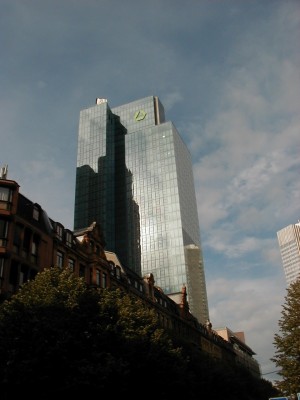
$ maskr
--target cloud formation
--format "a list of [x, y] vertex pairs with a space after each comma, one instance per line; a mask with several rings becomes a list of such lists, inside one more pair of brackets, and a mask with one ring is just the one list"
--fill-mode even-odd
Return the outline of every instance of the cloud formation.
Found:
[[165, 107], [167, 120], [173, 121], [192, 155], [211, 318], [214, 326], [225, 325], [231, 329], [245, 331], [247, 344], [255, 351], [265, 377], [272, 380], [277, 376], [268, 373], [276, 369], [270, 360], [274, 353], [272, 343], [285, 293], [285, 284], [276, 235], [277, 230], [298, 221], [300, 191], [299, 174], [300, 82], [299, 25], [300, 19], [299, 2], [293, 0], [265, 2], [214, 1], [186, 2], [170, 0], [145, 3], [135, 0], [71, 1], [3, 0], [1, 4], [0, 25], [1, 42], [0, 111], [1, 124], [0, 165], [8, 164], [8, 178], [18, 181], [22, 193], [42, 206], [50, 217], [72, 229], [75, 185], [77, 134], [80, 109], [93, 105], [96, 97], [107, 98], [111, 108], [150, 95], [157, 95]]

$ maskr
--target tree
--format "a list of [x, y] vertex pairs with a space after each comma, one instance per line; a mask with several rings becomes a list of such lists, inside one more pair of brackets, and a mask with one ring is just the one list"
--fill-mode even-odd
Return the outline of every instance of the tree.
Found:
[[265, 400], [275, 394], [271, 383], [254, 377], [248, 371], [234, 365], [230, 365], [221, 359], [216, 360], [189, 342], [177, 342], [160, 327], [155, 309], [138, 298], [118, 289], [102, 289], [88, 288], [82, 279], [77, 277], [69, 269], [49, 268], [38, 274], [34, 280], [23, 285], [17, 294], [0, 305], [0, 387], [1, 399], [8, 400], [20, 397], [43, 400], [64, 399], [82, 395], [86, 398], [100, 396], [114, 398], [121, 395], [136, 399], [157, 397], [161, 400], [167, 400], [184, 397], [190, 400], [202, 398], [219, 399], [221, 395], [232, 400]]
[[[171, 340], [159, 326], [156, 314], [152, 309], [148, 309], [140, 300], [120, 290], [100, 290], [87, 288], [83, 280], [67, 269], [49, 268], [38, 274], [34, 280], [23, 285], [17, 294], [0, 305], [0, 390], [4, 399], [16, 398], [20, 394], [24, 397], [44, 399], [65, 397], [83, 392], [86, 396], [98, 393], [129, 394], [137, 381], [148, 379], [158, 382], [168, 375], [169, 381], [174, 383], [173, 394], [181, 387], [180, 374], [184, 369], [186, 364], [179, 348], [174, 347]], [[161, 400], [168, 394], [167, 387], [162, 390]]]
[[28, 396], [33, 398], [38, 397], [39, 391], [42, 399], [44, 393], [63, 388], [65, 383], [69, 385], [72, 378], [72, 373], [80, 354], [80, 349], [86, 345], [85, 331], [90, 318], [97, 306], [97, 299], [94, 292], [88, 291], [82, 278], [78, 278], [67, 269], [51, 268], [39, 273], [33, 281], [28, 282], [10, 299], [1, 304], [0, 309], [0, 367], [1, 371], [0, 382], [2, 392], [8, 396], [19, 391], [27, 392]]
[[300, 392], [300, 278], [294, 282], [291, 283], [287, 290], [287, 294], [285, 297], [285, 304], [283, 305], [282, 316], [278, 324], [280, 333], [275, 334], [274, 339], [274, 344], [276, 348], [275, 355], [271, 360], [281, 369], [278, 373], [282, 376], [283, 380], [275, 382], [277, 386], [285, 395], [291, 395]]

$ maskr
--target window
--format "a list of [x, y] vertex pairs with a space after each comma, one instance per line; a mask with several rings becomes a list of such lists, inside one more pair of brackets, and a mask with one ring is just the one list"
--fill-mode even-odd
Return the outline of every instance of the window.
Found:
[[7, 242], [8, 232], [8, 222], [5, 220], [0, 219], [0, 246], [6, 246]]
[[102, 275], [102, 288], [106, 288], [107, 286], [107, 274], [103, 272]]
[[62, 240], [63, 236], [63, 228], [62, 226], [57, 224], [56, 227], [56, 232], [58, 239]]
[[96, 269], [96, 285], [99, 286], [100, 286], [100, 282], [101, 274], [99, 269]]
[[21, 265], [19, 277], [19, 285], [21, 285], [25, 283], [28, 279], [29, 271], [29, 269], [27, 265]]
[[80, 264], [79, 271], [79, 276], [81, 277], [85, 277], [85, 266], [82, 264]]
[[31, 246], [31, 261], [35, 263], [37, 263], [38, 252], [39, 242], [39, 238], [36, 234], [35, 236], [34, 234]]
[[37, 221], [39, 220], [39, 216], [40, 212], [39, 208], [36, 206], [34, 206], [33, 209], [33, 218]]
[[2, 280], [4, 276], [4, 258], [2, 257], [0, 257], [0, 280]]
[[56, 264], [58, 267], [63, 268], [64, 258], [64, 254], [62, 252], [58, 251], [57, 250], [57, 255]]
[[12, 198], [12, 190], [6, 187], [0, 187], [0, 209], [10, 210], [11, 206]]
[[33, 241], [32, 244], [32, 248], [31, 252], [32, 252], [31, 254], [35, 256], [37, 255], [37, 242]]
[[9, 283], [13, 285], [13, 286], [17, 285], [18, 280], [19, 268], [19, 262], [15, 260], [12, 260], [11, 263], [9, 273]]
[[30, 229], [29, 228], [25, 228], [24, 232], [23, 245], [22, 251], [22, 255], [24, 258], [27, 257], [28, 254], [30, 249], [31, 235], [32, 233]]
[[71, 258], [69, 258], [68, 261], [68, 266], [72, 272], [75, 272], [75, 260]]
[[72, 241], [73, 237], [71, 232], [67, 231], [66, 234], [66, 244], [68, 247], [72, 247]]
[[13, 249], [15, 253], [19, 254], [19, 250], [21, 246], [21, 240], [23, 228], [21, 225], [15, 225], [14, 235], [13, 244]]
[[11, 197], [11, 190], [9, 188], [5, 187], [0, 187], [0, 201], [6, 201], [6, 202], [10, 201]]
[[32, 280], [34, 279], [38, 272], [38, 271], [32, 268], [31, 268], [29, 272], [29, 279]]
[[110, 274], [113, 276], [115, 275], [115, 265], [113, 261], [109, 261]]

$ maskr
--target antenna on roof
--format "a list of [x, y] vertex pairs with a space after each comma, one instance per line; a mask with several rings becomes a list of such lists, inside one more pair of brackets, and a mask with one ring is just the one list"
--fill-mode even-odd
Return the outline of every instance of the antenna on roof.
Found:
[[8, 166], [7, 164], [5, 165], [2, 167], [1, 166], [0, 173], [0, 179], [6, 179], [7, 177]]

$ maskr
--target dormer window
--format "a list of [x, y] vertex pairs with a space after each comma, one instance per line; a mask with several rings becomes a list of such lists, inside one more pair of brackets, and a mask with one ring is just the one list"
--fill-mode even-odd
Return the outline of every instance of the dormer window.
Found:
[[58, 239], [62, 240], [63, 236], [63, 227], [61, 225], [57, 224], [56, 227], [56, 234]]
[[115, 275], [115, 265], [113, 261], [109, 261], [110, 274], [113, 276]]
[[116, 275], [117, 279], [120, 279], [121, 277], [121, 268], [118, 266], [116, 266], [115, 272], [116, 270]]
[[33, 220], [34, 218], [37, 222], [39, 219], [40, 211], [38, 207], [36, 206], [34, 206], [33, 209]]
[[71, 232], [67, 231], [66, 232], [66, 244], [68, 247], [72, 247], [73, 236]]

